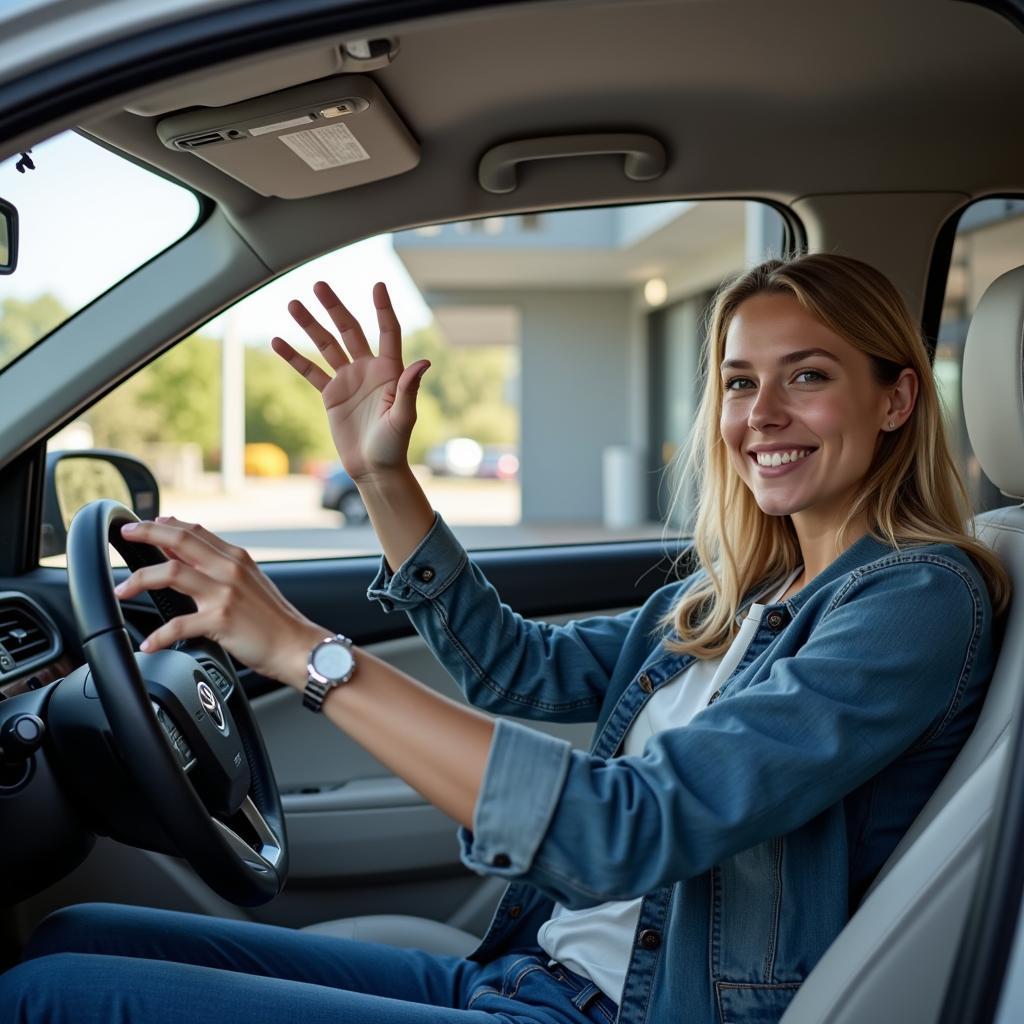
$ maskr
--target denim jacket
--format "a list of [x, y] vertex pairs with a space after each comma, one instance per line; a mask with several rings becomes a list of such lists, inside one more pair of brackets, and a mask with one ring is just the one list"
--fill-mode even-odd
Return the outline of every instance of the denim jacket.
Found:
[[384, 561], [367, 594], [388, 610], [404, 610], [471, 703], [497, 715], [548, 721], [597, 723], [590, 752], [505, 718], [498, 718], [471, 830], [459, 828], [461, 860], [474, 871], [503, 876], [511, 882], [473, 959], [484, 961], [517, 950], [539, 951], [536, 933], [557, 902], [573, 909], [644, 896], [617, 1019], [622, 1024], [681, 1021], [709, 1024], [766, 1024], [779, 1019], [801, 983], [843, 927], [866, 888], [944, 775], [975, 723], [994, 664], [992, 609], [980, 572], [966, 554], [948, 543], [895, 549], [865, 535], [789, 600], [766, 606], [750, 647], [719, 693], [689, 724], [651, 736], [641, 756], [615, 756], [627, 730], [648, 698], [687, 667], [694, 658], [667, 651], [656, 623], [697, 577], [663, 585], [637, 610], [554, 625], [524, 619], [505, 606], [439, 516], [430, 532], [394, 575]]

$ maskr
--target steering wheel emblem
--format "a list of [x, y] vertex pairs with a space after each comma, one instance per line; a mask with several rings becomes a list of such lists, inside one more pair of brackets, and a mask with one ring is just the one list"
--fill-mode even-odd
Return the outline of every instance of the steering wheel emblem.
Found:
[[198, 694], [202, 707], [210, 716], [220, 731], [226, 733], [227, 731], [224, 716], [217, 697], [210, 686], [204, 681], [198, 681], [197, 686]]

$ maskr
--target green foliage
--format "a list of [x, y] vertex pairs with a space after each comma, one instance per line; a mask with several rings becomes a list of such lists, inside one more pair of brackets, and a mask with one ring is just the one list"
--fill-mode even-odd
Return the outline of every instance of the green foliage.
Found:
[[468, 436], [484, 444], [496, 443], [515, 444], [518, 440], [518, 411], [508, 399], [509, 385], [516, 373], [517, 351], [507, 346], [478, 346], [454, 349], [446, 345], [436, 329], [432, 326], [415, 332], [402, 344], [407, 364], [423, 358], [431, 360], [431, 367], [422, 379], [418, 403], [418, 418], [410, 450], [411, 462], [421, 461], [427, 448], [451, 437]]
[[[187, 338], [136, 373], [86, 412], [84, 417], [93, 430], [94, 444], [145, 455], [145, 447], [152, 444], [199, 443], [206, 467], [215, 468], [219, 461], [221, 400], [221, 342], [198, 333]], [[422, 463], [427, 449], [454, 436], [470, 436], [482, 443], [516, 443], [518, 436], [518, 414], [508, 395], [516, 370], [517, 351], [500, 345], [450, 349], [434, 326], [413, 332], [404, 342], [406, 364], [426, 357], [432, 364], [422, 382], [417, 404], [418, 417], [410, 448], [410, 461]], [[336, 457], [323, 408], [317, 393], [266, 347], [244, 347], [246, 441], [276, 443], [288, 454], [292, 471], [299, 471], [306, 460]], [[48, 292], [32, 300], [9, 298], [0, 303], [0, 368], [66, 319], [69, 312]]]
[[11, 297], [0, 302], [0, 367], [4, 366], [43, 337], [71, 315], [56, 297], [47, 292], [30, 301]]
[[87, 412], [84, 419], [92, 426], [95, 445], [133, 452], [142, 444], [197, 442], [202, 449], [205, 463], [211, 465], [220, 442], [220, 366], [221, 346], [218, 340], [200, 335], [192, 335], [135, 374]]
[[336, 458], [335, 452], [322, 402], [318, 393], [310, 384], [285, 365], [273, 352], [265, 348], [247, 347], [245, 351], [245, 414], [247, 442], [271, 442], [281, 447], [289, 455], [290, 467], [293, 472], [300, 470], [304, 461], [311, 458]]

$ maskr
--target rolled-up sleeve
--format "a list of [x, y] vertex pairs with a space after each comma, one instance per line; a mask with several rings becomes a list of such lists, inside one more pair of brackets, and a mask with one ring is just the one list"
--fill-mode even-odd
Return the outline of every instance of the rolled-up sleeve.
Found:
[[392, 572], [383, 556], [377, 574], [367, 590], [368, 599], [377, 601], [385, 611], [408, 611], [427, 601], [434, 599], [453, 583], [468, 561], [467, 553], [440, 516], [435, 513], [435, 520], [427, 534], [396, 572]]
[[678, 582], [662, 588], [660, 600], [643, 605], [649, 614], [643, 627], [636, 628], [640, 607], [615, 615], [596, 615], [559, 625], [524, 618], [507, 605], [459, 543], [439, 514], [429, 532], [402, 565], [393, 573], [384, 560], [366, 594], [387, 610], [403, 610], [471, 704], [495, 714], [549, 721], [580, 722], [595, 721], [615, 672], [629, 673], [651, 650], [650, 628], [657, 622], [657, 610], [668, 607]]
[[569, 766], [572, 747], [568, 742], [507, 720], [498, 718], [474, 814], [473, 830], [458, 829], [462, 861], [472, 870], [514, 876], [528, 870], [549, 827]]
[[560, 741], [516, 725], [496, 730], [471, 833], [461, 829], [462, 858], [471, 869], [520, 878], [571, 909], [637, 897], [662, 885], [692, 877], [748, 847], [799, 828], [879, 772], [914, 743], [938, 735], [956, 713], [970, 680], [985, 684], [972, 673], [980, 646], [986, 675], [991, 665], [990, 608], [975, 579], [958, 567], [923, 561], [895, 564], [855, 579], [794, 656], [777, 658], [764, 678], [704, 709], [685, 726], [660, 732], [649, 740], [642, 755], [605, 759], [569, 748]]

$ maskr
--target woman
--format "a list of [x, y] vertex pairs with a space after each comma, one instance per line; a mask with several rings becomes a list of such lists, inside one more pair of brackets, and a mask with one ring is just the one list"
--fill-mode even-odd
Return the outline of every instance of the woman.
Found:
[[[556, 627], [522, 620], [503, 604], [428, 504], [405, 460], [424, 361], [403, 368], [399, 325], [382, 284], [373, 291], [382, 334], [375, 357], [357, 323], [325, 283], [315, 290], [342, 343], [296, 301], [289, 308], [334, 371], [328, 374], [275, 338], [274, 349], [321, 392], [340, 458], [358, 484], [385, 555], [369, 594], [387, 609], [403, 609], [476, 706], [519, 718], [597, 722], [591, 753], [502, 718], [497, 721], [438, 696], [360, 649], [347, 682], [313, 690], [328, 718], [457, 821], [464, 863], [511, 880], [488, 934], [469, 960], [250, 925], [126, 908], [71, 908], [45, 921], [29, 945], [26, 962], [1, 980], [8, 1020], [104, 1020], [279, 1021], [286, 1013], [326, 1021], [774, 1021], [844, 924], [870, 882], [939, 781], [973, 727], [993, 665], [993, 620], [1008, 604], [1009, 581], [995, 558], [966, 532], [967, 502], [946, 444], [935, 388], [921, 338], [893, 285], [866, 264], [839, 256], [813, 255], [759, 265], [719, 292], [710, 326], [707, 379], [684, 480], [697, 480], [695, 547], [701, 570], [659, 589], [640, 609]], [[156, 651], [185, 636], [208, 635], [260, 672], [305, 691], [308, 658], [327, 632], [290, 607], [244, 552], [196, 526], [169, 519], [125, 528], [130, 538], [160, 545], [172, 562], [140, 570], [118, 588], [122, 598], [167, 585], [193, 596], [199, 612], [158, 628], [143, 648]]]

